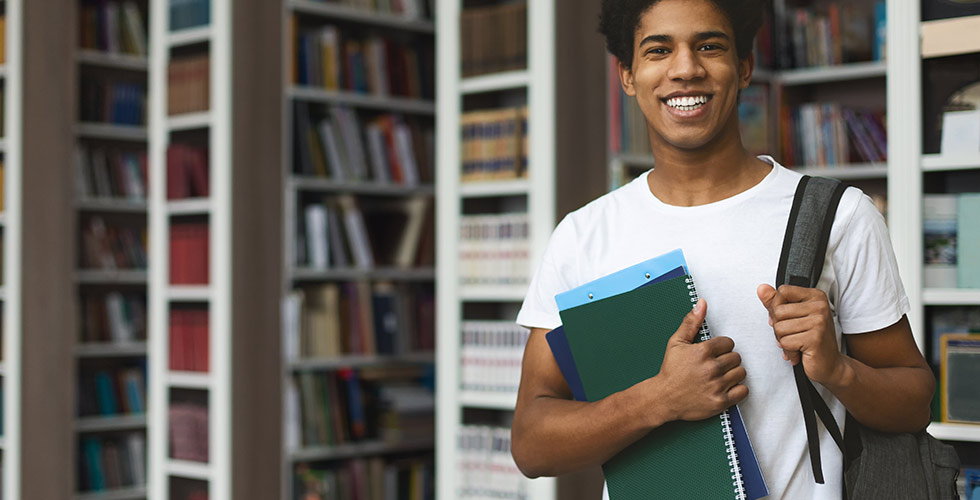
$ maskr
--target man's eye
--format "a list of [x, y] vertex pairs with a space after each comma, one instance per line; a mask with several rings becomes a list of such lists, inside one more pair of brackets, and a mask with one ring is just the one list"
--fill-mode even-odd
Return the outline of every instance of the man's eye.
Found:
[[668, 52], [669, 51], [665, 48], [652, 48], [647, 51], [647, 54], [654, 54], [658, 55], [667, 54]]
[[701, 47], [701, 50], [705, 51], [709, 51], [720, 50], [721, 46], [720, 45], [712, 44], [706, 44]]

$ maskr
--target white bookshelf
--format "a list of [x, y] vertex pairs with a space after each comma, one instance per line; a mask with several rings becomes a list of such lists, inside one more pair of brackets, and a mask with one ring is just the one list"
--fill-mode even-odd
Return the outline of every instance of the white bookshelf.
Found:
[[[176, 31], [169, 29], [169, 1], [150, 0], [150, 141], [149, 156], [150, 194], [149, 349], [149, 382], [148, 498], [155, 500], [172, 499], [171, 478], [195, 479], [206, 483], [207, 496], [214, 500], [232, 499], [232, 389], [231, 351], [232, 343], [231, 312], [232, 276], [231, 272], [232, 180], [232, 89], [230, 68], [232, 63], [232, 11], [234, 2], [230, 0], [210, 0], [210, 24]], [[169, 200], [167, 196], [167, 150], [173, 134], [197, 130], [206, 131], [208, 139], [209, 197], [205, 199]], [[172, 217], [201, 216], [207, 218], [209, 273], [207, 285], [171, 285], [169, 243]], [[208, 464], [171, 459], [169, 447], [169, 410], [174, 392], [194, 393], [205, 400], [208, 423]], [[179, 372], [170, 370], [170, 311], [175, 304], [188, 303], [208, 309], [208, 372]], [[210, 54], [208, 111], [168, 115], [168, 70], [174, 50]]]
[[[346, 107], [358, 115], [362, 126], [366, 124], [366, 117], [390, 113], [426, 124], [438, 118], [436, 103], [430, 99], [357, 92], [341, 88], [334, 90], [296, 82], [289, 72], [298, 55], [292, 52], [295, 42], [288, 38], [327, 25], [335, 25], [345, 34], [349, 31], [353, 37], [376, 36], [397, 41], [421, 41], [423, 45], [434, 42], [437, 27], [431, 20], [415, 19], [332, 3], [303, 0], [285, 0], [282, 4], [283, 37], [281, 174], [283, 179], [282, 214], [282, 297], [288, 297], [292, 290], [327, 283], [364, 282], [385, 282], [426, 286], [436, 281], [436, 269], [432, 267], [335, 267], [320, 268], [298, 264], [296, 259], [297, 227], [303, 224], [302, 203], [341, 195], [364, 199], [397, 201], [420, 197], [431, 198], [438, 193], [434, 183], [422, 183], [414, 186], [376, 181], [344, 181], [298, 173], [294, 169], [294, 109], [297, 104], [319, 110], [334, 106]], [[300, 442], [284, 439], [281, 452], [281, 498], [295, 498], [294, 486], [295, 467], [300, 464], [365, 458], [403, 453], [422, 455], [435, 449], [433, 439], [413, 440], [392, 443], [373, 440], [324, 446], [302, 445], [302, 414], [292, 414], [290, 393], [295, 376], [302, 374], [332, 372], [346, 368], [356, 369], [397, 365], [424, 365], [436, 362], [434, 352], [413, 352], [399, 355], [343, 354], [328, 358], [290, 358], [284, 353], [282, 371], [282, 430], [284, 436], [296, 436]], [[291, 334], [285, 325], [280, 332], [283, 337]], [[294, 32], [290, 26], [294, 16], [297, 24]]]
[[6, 18], [5, 44], [3, 127], [5, 133], [3, 155], [4, 170], [3, 197], [3, 292], [3, 362], [3, 404], [2, 461], [2, 497], [8, 499], [20, 499], [22, 491], [22, 432], [21, 407], [23, 384], [22, 351], [23, 347], [22, 248], [24, 224], [23, 203], [23, 131], [22, 127], [24, 108], [24, 0], [3, 0], [0, 4], [4, 9]]
[[887, 71], [887, 65], [885, 61], [872, 61], [870, 62], [851, 63], [839, 65], [797, 69], [774, 72], [770, 81], [786, 86], [805, 85], [812, 85], [836, 82], [848, 82], [856, 80], [875, 78], [885, 78]]
[[[456, 444], [465, 426], [488, 423], [471, 419], [476, 415], [496, 415], [494, 425], [509, 426], [517, 394], [463, 390], [461, 386], [462, 329], [464, 320], [485, 319], [512, 321], [527, 292], [528, 284], [483, 285], [462, 283], [459, 276], [460, 222], [463, 215], [490, 213], [526, 212], [528, 216], [530, 260], [527, 281], [539, 261], [559, 217], [599, 195], [605, 179], [602, 170], [597, 170], [595, 179], [584, 165], [605, 162], [605, 141], [601, 131], [591, 130], [593, 141], [570, 123], [602, 123], [602, 112], [593, 113], [589, 103], [604, 97], [594, 91], [603, 84], [587, 75], [602, 73], [606, 67], [602, 42], [594, 32], [598, 11], [596, 2], [527, 1], [527, 63], [525, 69], [465, 77], [461, 75], [461, 39], [459, 19], [464, 7], [463, 0], [439, 0], [438, 31], [441, 41], [437, 48], [439, 146], [437, 195], [440, 202], [438, 221], [437, 312], [438, 316], [437, 391], [437, 417], [440, 423], [437, 438], [437, 498], [456, 498], [463, 487], [458, 467], [463, 458]], [[528, 163], [526, 179], [461, 182], [461, 114], [487, 108], [487, 103], [499, 101], [501, 107], [527, 105]], [[583, 491], [564, 491], [565, 478], [541, 478], [527, 481], [528, 500], [583, 497]], [[471, 316], [467, 311], [484, 309], [499, 311], [492, 318]], [[564, 57], [575, 58], [576, 68], [558, 63]], [[465, 207], [497, 207], [498, 211], [474, 210]], [[573, 170], [566, 166], [574, 163], [583, 168]], [[576, 47], [576, 55], [571, 55], [570, 46]], [[584, 51], [582, 45], [595, 43]], [[564, 113], [583, 113], [573, 117]]]

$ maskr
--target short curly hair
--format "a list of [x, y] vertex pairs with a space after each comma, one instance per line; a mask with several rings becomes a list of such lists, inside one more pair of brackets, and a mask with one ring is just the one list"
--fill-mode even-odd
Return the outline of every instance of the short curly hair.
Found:
[[[661, 0], [602, 0], [598, 30], [605, 38], [608, 51], [627, 67], [632, 66], [634, 38], [639, 27], [641, 15]], [[752, 52], [755, 37], [763, 22], [764, 14], [764, 0], [710, 0], [716, 4], [731, 22], [735, 35], [735, 47], [740, 60], [747, 59]]]

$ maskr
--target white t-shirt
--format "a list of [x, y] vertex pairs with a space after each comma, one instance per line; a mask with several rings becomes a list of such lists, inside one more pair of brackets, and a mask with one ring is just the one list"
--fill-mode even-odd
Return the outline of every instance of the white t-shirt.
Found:
[[[777, 164], [771, 157], [759, 158], [773, 165], [771, 172], [758, 184], [735, 196], [707, 205], [684, 207], [666, 205], [652, 194], [646, 181], [649, 173], [567, 215], [553, 233], [516, 321], [523, 326], [550, 329], [561, 324], [554, 295], [677, 248], [682, 249], [699, 293], [707, 301], [707, 322], [714, 336], [732, 337], [747, 373], [748, 398], [739, 405], [773, 500], [840, 499], [842, 462], [839, 450], [827, 432], [821, 432], [821, 455], [826, 484], [818, 485], [813, 480], [800, 404], [790, 363], [784, 360], [755, 289], [762, 283], [773, 284], [792, 200], [801, 175]], [[841, 200], [828, 244], [827, 258], [818, 286], [826, 292], [835, 315], [838, 345], [842, 335], [874, 331], [894, 324], [910, 310], [883, 218], [867, 196], [856, 188], [847, 189]], [[842, 428], [845, 408], [829, 391], [816, 384]]]

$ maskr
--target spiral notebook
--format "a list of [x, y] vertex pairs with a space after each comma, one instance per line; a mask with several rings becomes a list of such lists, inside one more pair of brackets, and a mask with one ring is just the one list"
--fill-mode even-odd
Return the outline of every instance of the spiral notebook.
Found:
[[[549, 342], [558, 360], [563, 340], [571, 354], [571, 366], [566, 358], [563, 374], [570, 370], [579, 376], [585, 400], [596, 401], [656, 374], [659, 370], [667, 340], [698, 298], [692, 278], [688, 275], [666, 279], [677, 274], [677, 267], [686, 268], [682, 253], [678, 250], [597, 280], [556, 297], [561, 313], [564, 337], [549, 335]], [[676, 499], [715, 498], [756, 499], [769, 494], [736, 407], [717, 417], [698, 422], [672, 422], [657, 429], [621, 452], [603, 466], [612, 500], [649, 499], [651, 494]], [[710, 337], [706, 323], [700, 331], [701, 341]], [[604, 336], [594, 332], [615, 332]]]

